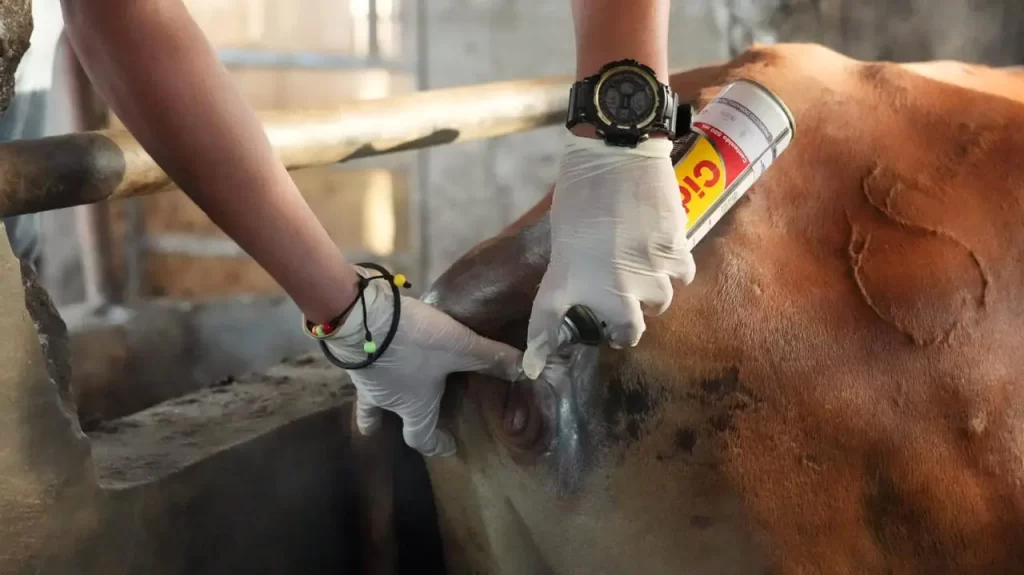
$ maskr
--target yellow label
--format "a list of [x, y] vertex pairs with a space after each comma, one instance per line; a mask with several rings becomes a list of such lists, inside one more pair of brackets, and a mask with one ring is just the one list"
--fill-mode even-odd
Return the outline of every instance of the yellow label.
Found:
[[708, 140], [698, 135], [695, 144], [686, 155], [675, 165], [675, 171], [683, 204], [688, 216], [687, 230], [689, 230], [725, 191], [727, 175], [722, 159]]

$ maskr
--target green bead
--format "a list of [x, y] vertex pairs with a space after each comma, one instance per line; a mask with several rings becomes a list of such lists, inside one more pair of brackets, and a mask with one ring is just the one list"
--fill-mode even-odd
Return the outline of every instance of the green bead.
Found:
[[376, 343], [372, 341], [366, 341], [363, 345], [363, 349], [365, 353], [371, 354], [375, 353], [377, 349]]

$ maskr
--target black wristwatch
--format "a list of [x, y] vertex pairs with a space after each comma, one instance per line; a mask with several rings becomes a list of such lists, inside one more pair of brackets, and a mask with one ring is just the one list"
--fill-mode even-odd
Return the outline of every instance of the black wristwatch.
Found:
[[655, 73], [651, 68], [633, 60], [619, 60], [607, 64], [597, 73], [574, 83], [570, 91], [568, 115], [565, 127], [570, 129], [581, 123], [593, 124], [599, 136], [609, 145], [633, 147], [648, 139], [652, 133], [664, 133], [670, 141], [689, 131], [689, 126], [676, 125], [681, 120], [689, 121], [689, 114], [680, 114], [679, 97], [668, 86], [659, 82]]

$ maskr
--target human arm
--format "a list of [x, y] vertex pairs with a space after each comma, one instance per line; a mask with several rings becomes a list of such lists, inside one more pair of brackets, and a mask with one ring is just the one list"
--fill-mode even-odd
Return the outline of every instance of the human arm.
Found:
[[[660, 82], [668, 84], [668, 39], [670, 0], [572, 0], [572, 6], [576, 43], [576, 79], [580, 80], [596, 73], [608, 62], [627, 58], [636, 60], [652, 68]], [[594, 126], [587, 124], [580, 124], [571, 131], [578, 136], [595, 137]]]
[[181, 189], [278, 282], [310, 320], [318, 323], [330, 319], [346, 308], [356, 295], [356, 276], [298, 191], [282, 163], [276, 157], [259, 120], [229, 76], [211, 46], [180, 0], [61, 0], [67, 33], [89, 79], [127, 128]]
[[[552, 239], [550, 261], [533, 304], [523, 365], [526, 377], [537, 378], [561, 344], [559, 328], [568, 309], [577, 304], [588, 306], [603, 323], [611, 347], [637, 346], [646, 327], [643, 315], [659, 315], [669, 307], [673, 294], [672, 280], [691, 283], [696, 268], [685, 239], [687, 217], [683, 208], [670, 156], [673, 143], [655, 135], [633, 148], [607, 145], [597, 137], [594, 125], [577, 124], [569, 135], [552, 198], [550, 214]], [[668, 29], [670, 1], [666, 0], [572, 0], [577, 46], [577, 80], [593, 75], [610, 62], [629, 58], [651, 68], [660, 82], [668, 84]]]
[[[258, 119], [237, 88], [181, 0], [61, 0], [67, 33], [90, 81], [137, 140], [177, 185], [283, 287], [310, 321], [319, 324], [336, 317], [362, 297], [367, 311], [365, 319], [358, 304], [327, 341], [332, 353], [348, 362], [366, 358], [363, 348], [364, 324], [378, 340], [383, 339], [397, 306], [389, 289], [376, 280], [360, 293], [356, 278], [367, 270], [347, 264], [306, 203], [275, 153]], [[358, 391], [360, 430], [371, 432], [382, 408], [401, 415], [407, 443], [427, 455], [450, 454], [456, 449], [453, 438], [435, 428], [445, 377], [452, 371], [480, 371], [510, 380], [518, 376], [518, 350], [483, 338], [446, 315], [413, 298], [403, 297], [397, 334], [386, 352], [368, 368], [348, 370]]]
[[577, 80], [594, 74], [607, 62], [624, 58], [630, 58], [645, 64], [653, 69], [661, 82], [668, 83], [668, 41], [670, 0], [577, 0], [573, 0], [573, 13], [576, 40]]

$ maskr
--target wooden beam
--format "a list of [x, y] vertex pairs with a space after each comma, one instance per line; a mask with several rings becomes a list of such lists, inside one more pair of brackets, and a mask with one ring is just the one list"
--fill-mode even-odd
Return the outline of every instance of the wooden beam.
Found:
[[[260, 117], [275, 151], [290, 170], [397, 152], [517, 133], [563, 122], [572, 76], [557, 77], [510, 81], [410, 93], [382, 99], [345, 102], [334, 109], [260, 113]], [[126, 130], [112, 129], [0, 144], [0, 216], [38, 212], [164, 191], [174, 187], [166, 175]]]

